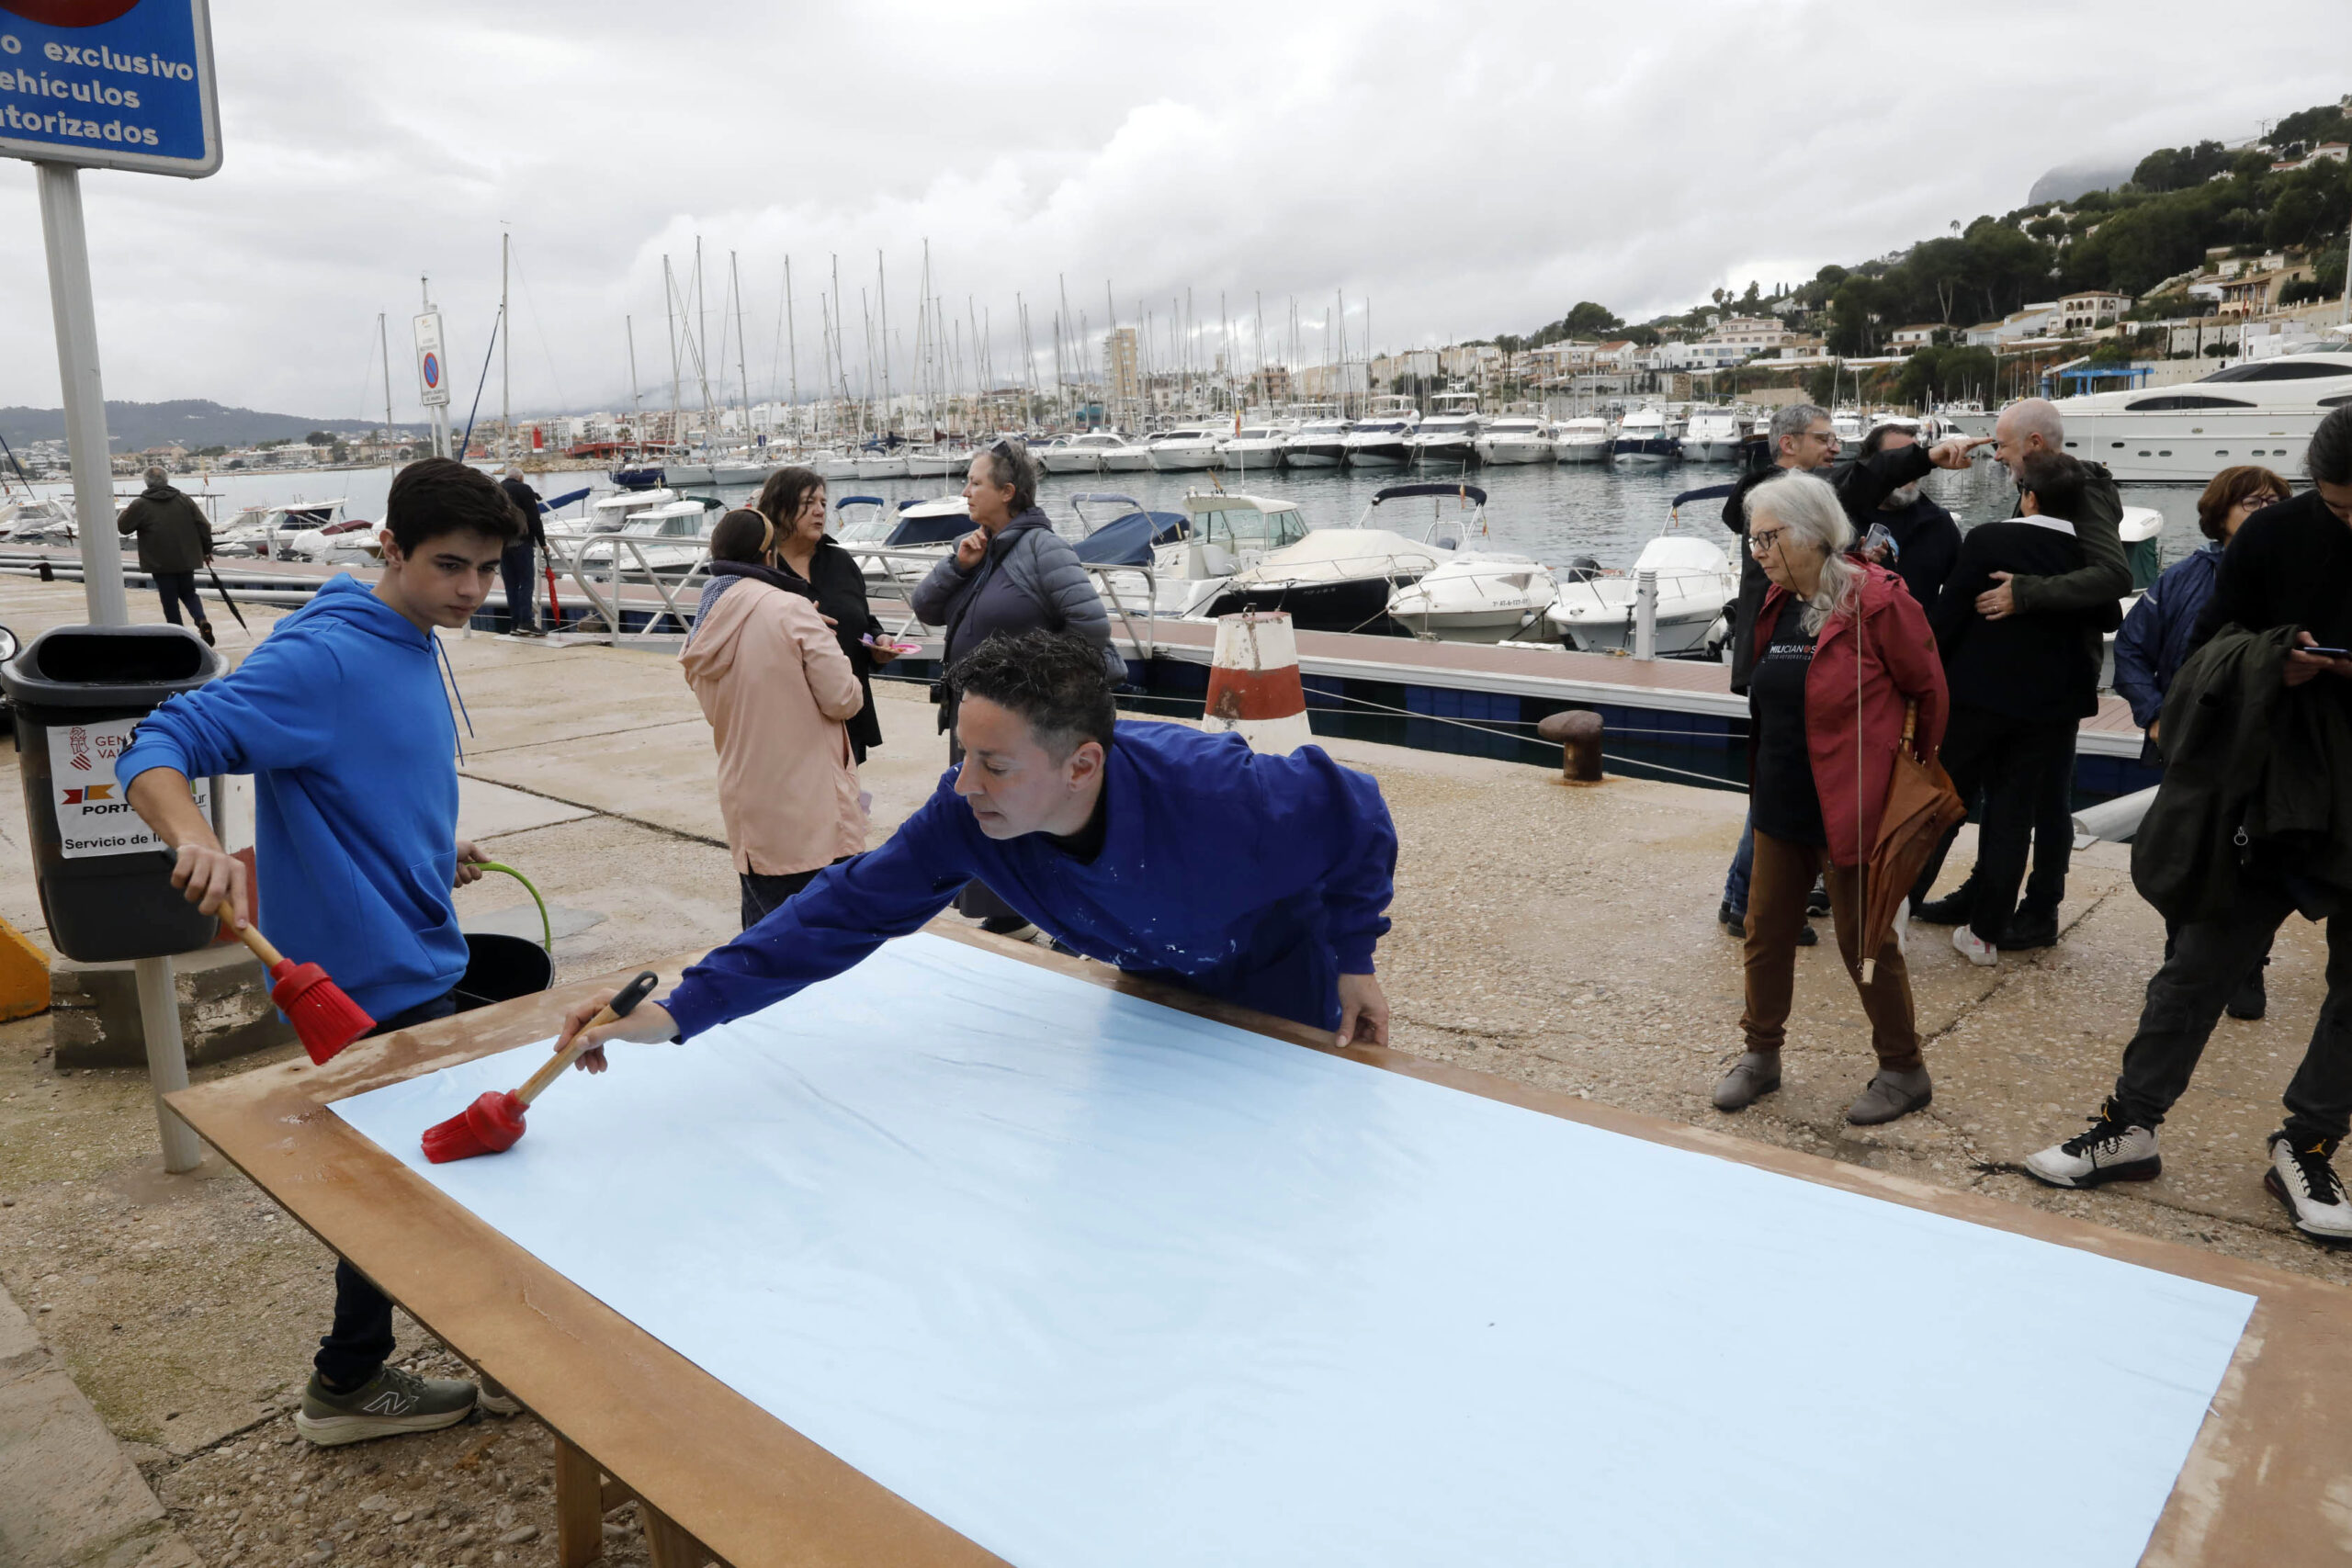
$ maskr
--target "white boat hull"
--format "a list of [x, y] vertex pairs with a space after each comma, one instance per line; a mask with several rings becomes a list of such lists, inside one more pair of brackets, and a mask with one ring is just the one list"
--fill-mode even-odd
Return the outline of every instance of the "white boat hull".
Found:
[[854, 477], [862, 479], [904, 478], [909, 476], [908, 460], [903, 457], [860, 457], [854, 460]]
[[1557, 461], [1564, 463], [1597, 463], [1604, 460], [1609, 455], [1611, 441], [1606, 437], [1596, 437], [1589, 439], [1573, 439], [1560, 441], [1557, 446]]
[[1222, 455], [1215, 449], [1198, 450], [1169, 450], [1162, 448], [1151, 448], [1147, 455], [1149, 467], [1156, 471], [1170, 472], [1202, 471], [1224, 467]]
[[2316, 412], [2263, 409], [2085, 412], [2072, 411], [2061, 400], [2068, 454], [2104, 464], [2117, 482], [2207, 482], [2222, 468], [2254, 463], [2290, 476], [2301, 474], [2309, 441], [2321, 418]]
[[1740, 443], [1734, 437], [1713, 438], [1693, 438], [1686, 435], [1682, 441], [1682, 456], [1687, 460], [1702, 462], [1726, 462], [1735, 460], [1738, 454]]
[[1284, 466], [1298, 468], [1337, 468], [1343, 462], [1343, 453], [1340, 450], [1327, 447], [1308, 448], [1286, 447], [1283, 453]]
[[1548, 463], [1555, 459], [1555, 445], [1543, 440], [1481, 440], [1476, 448], [1482, 462], [1491, 466], [1512, 466]]
[[1098, 454], [1091, 451], [1057, 450], [1050, 449], [1038, 454], [1041, 465], [1046, 472], [1061, 474], [1093, 474], [1101, 471], [1101, 461]]

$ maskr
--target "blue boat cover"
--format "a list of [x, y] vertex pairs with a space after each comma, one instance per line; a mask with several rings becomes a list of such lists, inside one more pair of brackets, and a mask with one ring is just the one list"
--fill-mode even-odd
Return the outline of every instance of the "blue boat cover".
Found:
[[1073, 550], [1081, 562], [1097, 565], [1146, 565], [1150, 562], [1153, 547], [1189, 536], [1188, 520], [1182, 513], [1134, 512], [1102, 526], [1076, 544]]

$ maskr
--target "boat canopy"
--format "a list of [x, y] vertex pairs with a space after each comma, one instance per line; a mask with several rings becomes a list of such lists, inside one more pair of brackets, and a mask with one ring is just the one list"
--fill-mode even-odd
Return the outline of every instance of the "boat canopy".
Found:
[[1184, 514], [1167, 512], [1136, 511], [1104, 525], [1073, 546], [1075, 555], [1083, 563], [1106, 566], [1142, 566], [1151, 564], [1153, 547], [1189, 537], [1189, 522]]
[[1700, 500], [1727, 498], [1736, 487], [1733, 484], [1726, 483], [1695, 489], [1676, 495], [1670, 503], [1670, 509], [1678, 509], [1687, 502]]
[[1458, 497], [1478, 506], [1484, 506], [1487, 501], [1487, 493], [1478, 486], [1458, 483], [1432, 482], [1418, 482], [1383, 488], [1374, 494], [1371, 503], [1375, 507], [1387, 501], [1421, 496], [1444, 497]]

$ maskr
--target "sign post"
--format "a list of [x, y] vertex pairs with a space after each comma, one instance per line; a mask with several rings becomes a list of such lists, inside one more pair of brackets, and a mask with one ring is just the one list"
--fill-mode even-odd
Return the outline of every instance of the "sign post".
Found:
[[[37, 167], [87, 614], [93, 626], [120, 626], [128, 619], [78, 170], [96, 167], [199, 178], [218, 171], [221, 158], [208, 0], [0, 0], [0, 155], [33, 161]], [[164, 1106], [162, 1096], [187, 1085], [187, 1067], [170, 958], [136, 961], [141, 1019], [167, 1172], [195, 1169], [202, 1150], [195, 1134]]]
[[435, 456], [445, 457], [451, 456], [448, 409], [450, 398], [442, 318], [427, 296], [423, 311], [414, 318], [414, 333], [421, 400], [427, 410], [431, 421]]

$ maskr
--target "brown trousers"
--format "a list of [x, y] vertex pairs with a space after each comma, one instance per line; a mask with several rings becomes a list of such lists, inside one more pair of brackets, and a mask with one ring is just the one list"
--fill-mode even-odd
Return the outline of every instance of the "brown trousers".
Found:
[[1748, 1052], [1778, 1053], [1784, 1042], [1792, 1000], [1797, 933], [1805, 922], [1805, 905], [1816, 874], [1826, 880], [1838, 945], [1872, 1029], [1872, 1045], [1883, 1068], [1905, 1072], [1923, 1066], [1905, 960], [1891, 934], [1878, 954], [1872, 984], [1860, 984], [1858, 927], [1860, 921], [1859, 868], [1828, 864], [1823, 849], [1756, 832], [1744, 956], [1746, 1005], [1742, 1023]]

